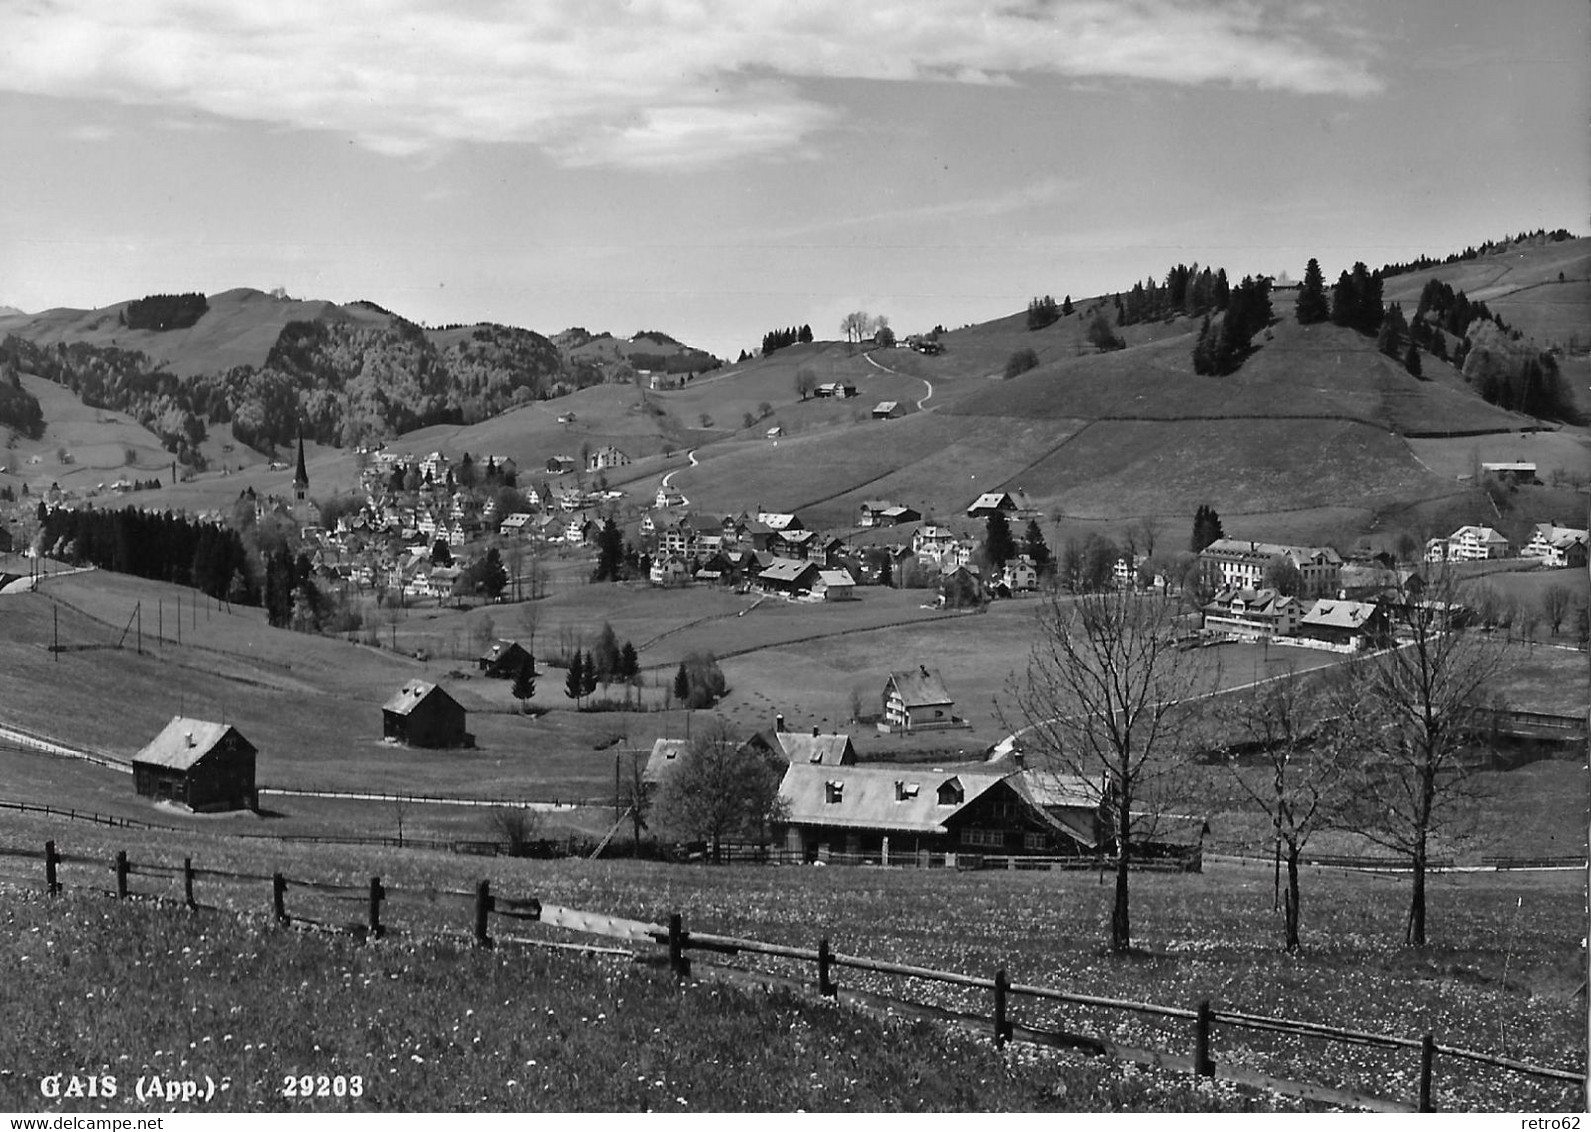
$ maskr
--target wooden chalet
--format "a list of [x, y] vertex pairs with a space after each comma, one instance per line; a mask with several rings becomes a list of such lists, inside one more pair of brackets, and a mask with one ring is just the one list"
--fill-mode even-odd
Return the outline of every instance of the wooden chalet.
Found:
[[175, 715], [162, 731], [131, 760], [137, 795], [179, 804], [197, 813], [258, 808], [255, 782], [256, 749], [230, 725]]
[[532, 667], [533, 659], [530, 653], [516, 641], [500, 639], [493, 642], [478, 659], [479, 670], [488, 677], [514, 679], [521, 671]]
[[452, 697], [437, 685], [418, 680], [405, 684], [383, 707], [383, 724], [384, 738], [417, 747], [434, 748], [449, 748], [473, 746], [473, 736], [466, 731], [466, 714], [464, 708]]
[[879, 730], [889, 732], [907, 732], [961, 726], [962, 722], [953, 716], [953, 702], [939, 674], [919, 665], [918, 669], [892, 672], [887, 679], [882, 694], [884, 718], [878, 725]]

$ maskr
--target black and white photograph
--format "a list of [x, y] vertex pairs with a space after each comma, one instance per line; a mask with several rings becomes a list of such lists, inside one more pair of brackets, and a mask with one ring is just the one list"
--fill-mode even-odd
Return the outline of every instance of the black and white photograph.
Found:
[[14, 1130], [230, 1128], [242, 1112], [372, 1127], [375, 1119], [664, 1114], [680, 1129], [748, 1114], [1074, 1113], [1096, 1122], [1260, 1112], [1287, 1124], [1367, 1113], [1490, 1113], [1540, 1132], [1575, 1130], [1587, 1109], [1591, 659], [1591, 11], [1585, 0], [460, 0], [0, 0], [0, 1110]]

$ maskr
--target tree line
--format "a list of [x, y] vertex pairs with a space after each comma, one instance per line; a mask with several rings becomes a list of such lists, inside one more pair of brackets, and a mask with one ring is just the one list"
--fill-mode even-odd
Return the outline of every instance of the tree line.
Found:
[[148, 512], [129, 507], [118, 510], [47, 508], [40, 504], [40, 545], [47, 554], [77, 564], [90, 564], [100, 568], [197, 589], [214, 598], [251, 606], [261, 603], [248, 551], [236, 530], [211, 523], [196, 522], [170, 512]]
[[790, 327], [780, 330], [769, 331], [763, 336], [761, 350], [762, 356], [766, 357], [783, 348], [800, 343], [804, 344], [813, 342], [813, 335], [810, 325], [804, 324], [800, 327]]

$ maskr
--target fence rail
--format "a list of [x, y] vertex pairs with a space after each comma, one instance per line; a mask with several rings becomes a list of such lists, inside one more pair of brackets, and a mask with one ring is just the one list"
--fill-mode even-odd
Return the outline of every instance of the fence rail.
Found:
[[[470, 937], [482, 948], [494, 947], [493, 917], [665, 949], [667, 966], [681, 978], [692, 973], [692, 952], [734, 956], [753, 954], [815, 965], [817, 993], [867, 1005], [881, 1005], [916, 1016], [990, 1027], [997, 1045], [1014, 1039], [1087, 1051], [1267, 1088], [1293, 1096], [1370, 1109], [1433, 1112], [1436, 1057], [1467, 1061], [1549, 1081], [1585, 1086], [1585, 1071], [1540, 1066], [1475, 1050], [1441, 1044], [1429, 1033], [1417, 1038], [1372, 1033], [1320, 1023], [1220, 1009], [1203, 999], [1191, 1008], [1111, 998], [1010, 981], [1003, 967], [988, 977], [836, 952], [825, 936], [811, 949], [732, 936], [686, 931], [681, 914], [672, 914], [664, 925], [545, 903], [535, 897], [498, 894], [484, 878], [472, 890], [389, 888], [379, 875], [361, 884], [195, 867], [190, 856], [179, 866], [131, 860], [123, 849], [109, 860], [62, 854], [52, 839], [41, 850], [0, 848], [0, 856], [43, 861], [44, 890], [52, 896], [62, 892], [61, 865], [96, 866], [114, 876], [114, 890], [101, 883], [72, 886], [126, 898], [162, 898], [159, 894], [131, 892], [130, 878], [181, 879], [185, 906], [199, 909], [196, 890], [199, 879], [270, 886], [270, 915], [281, 925], [297, 924], [378, 939], [391, 932], [382, 910], [393, 897], [414, 897], [431, 904], [446, 898], [469, 906]], [[1216, 1060], [1213, 1038], [1217, 1026], [1419, 1053], [1418, 1099], [1411, 1103], [1272, 1076]], [[1193, 1027], [1193, 1057], [1133, 1049], [1096, 1035], [1017, 1025], [1010, 1014], [1013, 999], [1044, 1001], [1145, 1015]], [[910, 1000], [839, 987], [834, 972], [845, 969], [954, 986], [989, 995], [989, 1014], [959, 1012]], [[288, 895], [295, 890], [312, 899], [362, 907], [363, 917], [352, 921], [318, 919], [288, 906]], [[506, 942], [641, 957], [636, 951], [510, 935]], [[710, 970], [721, 977], [792, 983], [788, 977], [708, 963]]]

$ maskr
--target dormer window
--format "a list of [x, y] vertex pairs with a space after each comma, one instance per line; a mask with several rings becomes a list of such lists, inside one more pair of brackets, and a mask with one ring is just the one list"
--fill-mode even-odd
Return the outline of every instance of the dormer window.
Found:
[[939, 786], [937, 794], [937, 801], [940, 806], [958, 805], [964, 802], [965, 796], [964, 789], [958, 778], [954, 777], [947, 780]]

